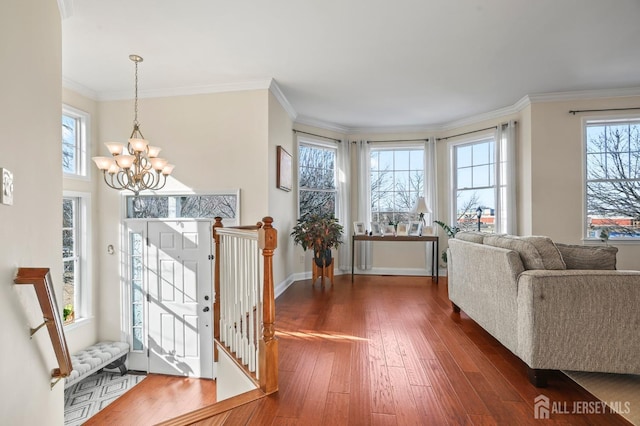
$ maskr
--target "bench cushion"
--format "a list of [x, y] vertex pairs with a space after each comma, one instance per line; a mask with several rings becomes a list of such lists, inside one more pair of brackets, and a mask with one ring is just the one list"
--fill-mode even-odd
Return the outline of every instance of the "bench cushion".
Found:
[[71, 355], [72, 367], [73, 369], [68, 377], [66, 378], [65, 387], [67, 387], [104, 367], [114, 361], [127, 354], [129, 350], [129, 344], [122, 342], [104, 341], [91, 346], [83, 350]]

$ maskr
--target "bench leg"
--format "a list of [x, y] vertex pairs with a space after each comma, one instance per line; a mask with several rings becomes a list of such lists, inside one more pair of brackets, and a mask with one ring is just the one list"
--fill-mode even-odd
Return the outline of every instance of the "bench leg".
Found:
[[124, 355], [117, 360], [107, 365], [105, 368], [109, 368], [114, 369], [112, 368], [117, 368], [120, 370], [121, 376], [125, 374], [127, 371], [127, 369], [125, 365], [126, 355]]

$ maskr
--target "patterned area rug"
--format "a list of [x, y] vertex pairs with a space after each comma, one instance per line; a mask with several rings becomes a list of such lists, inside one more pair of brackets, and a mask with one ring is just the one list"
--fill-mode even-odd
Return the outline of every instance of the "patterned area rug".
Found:
[[611, 374], [564, 371], [566, 375], [601, 401], [605, 402], [612, 410], [617, 412], [626, 419], [635, 425], [640, 426], [640, 375]]
[[64, 414], [65, 426], [74, 426], [82, 424], [127, 391], [144, 379], [146, 376], [142, 375], [126, 374], [121, 377], [119, 372], [114, 373], [104, 371], [101, 373], [96, 373], [77, 383], [65, 390], [65, 412]]

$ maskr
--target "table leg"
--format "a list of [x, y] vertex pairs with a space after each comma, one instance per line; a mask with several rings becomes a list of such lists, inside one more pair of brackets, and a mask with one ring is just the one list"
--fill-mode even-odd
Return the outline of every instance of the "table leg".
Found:
[[351, 273], [351, 281], [353, 284], [354, 278], [354, 258], [355, 252], [354, 254], [355, 240], [353, 236], [352, 237], [352, 249], [351, 264], [352, 268]]
[[436, 249], [434, 255], [435, 266], [436, 284], [438, 283], [439, 277], [438, 265], [439, 255], [439, 238], [437, 238], [435, 243], [436, 245]]

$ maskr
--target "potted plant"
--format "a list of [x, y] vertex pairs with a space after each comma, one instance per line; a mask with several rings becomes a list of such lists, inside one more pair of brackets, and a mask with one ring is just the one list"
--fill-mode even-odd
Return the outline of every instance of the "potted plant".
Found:
[[294, 244], [302, 246], [303, 250], [312, 249], [314, 253], [314, 261], [318, 267], [325, 267], [330, 265], [332, 261], [331, 249], [336, 248], [343, 242], [342, 237], [343, 227], [333, 215], [319, 214], [308, 214], [298, 220], [291, 234], [294, 238]]
[[66, 324], [66, 322], [70, 322], [74, 320], [74, 312], [73, 307], [71, 304], [67, 304], [63, 309], [63, 320]]
[[[433, 222], [435, 223], [441, 227], [445, 232], [449, 238], [455, 238], [456, 233], [460, 230], [457, 226], [451, 227], [442, 221], [436, 220]], [[447, 252], [443, 250], [441, 257], [442, 260], [445, 265], [447, 262]]]

